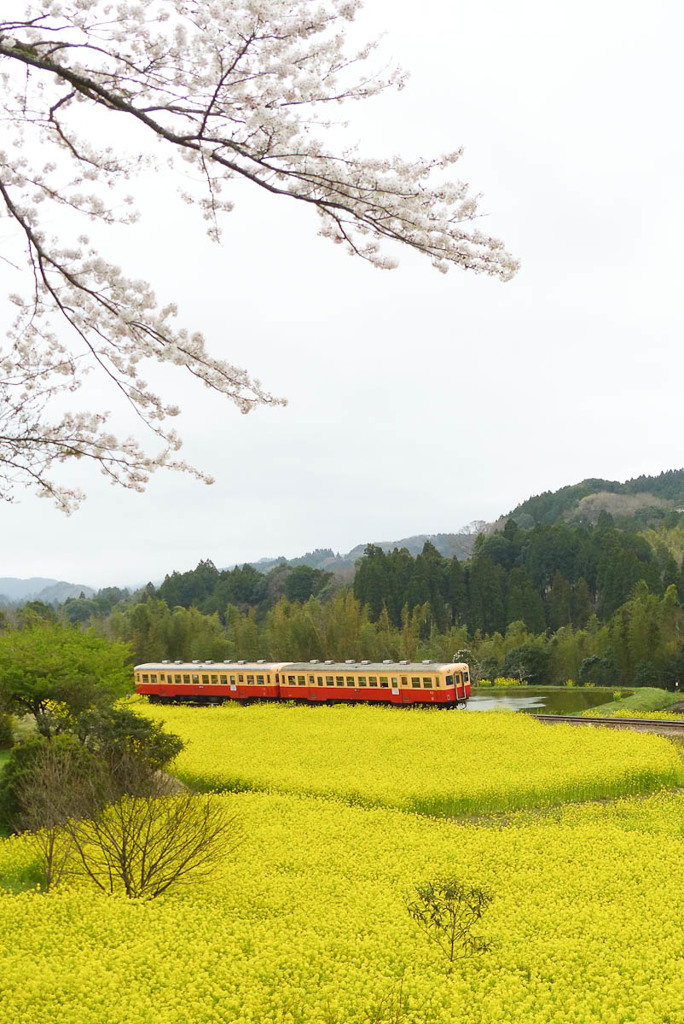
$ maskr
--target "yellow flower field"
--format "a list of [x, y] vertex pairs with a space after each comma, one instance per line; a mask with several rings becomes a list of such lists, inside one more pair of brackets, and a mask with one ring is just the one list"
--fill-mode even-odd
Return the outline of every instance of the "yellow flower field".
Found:
[[662, 711], [637, 711], [633, 712], [628, 709], [626, 710], [619, 710], [612, 713], [609, 717], [622, 718], [630, 718], [650, 720], [663, 720], [682, 721], [684, 717], [681, 713]]
[[547, 806], [563, 802], [642, 793], [684, 784], [682, 761], [669, 741], [657, 736], [564, 725], [543, 725], [524, 715], [413, 710], [359, 706], [314, 707], [260, 704], [243, 707], [231, 703], [218, 707], [156, 707], [140, 703], [135, 705], [141, 712], [163, 720], [188, 743], [177, 763], [178, 775], [195, 785], [223, 790], [253, 789], [338, 796], [363, 806], [392, 806], [434, 815], [454, 816]]
[[[3, 1020], [17, 1024], [425, 1024], [627, 1024], [680, 1024], [684, 1019], [684, 894], [677, 877], [684, 850], [684, 798], [670, 794], [511, 816], [507, 827], [484, 827], [422, 817], [388, 809], [363, 809], [336, 801], [261, 793], [240, 793], [219, 798], [245, 820], [246, 840], [237, 857], [223, 864], [211, 884], [185, 888], [148, 903], [102, 897], [85, 888], [45, 896], [38, 893], [0, 894], [0, 1006]], [[491, 889], [495, 897], [480, 930], [495, 943], [492, 951], [449, 972], [440, 952], [423, 937], [407, 914], [402, 900], [413, 883], [450, 872]], [[21, 857], [22, 841], [0, 843], [0, 872]]]

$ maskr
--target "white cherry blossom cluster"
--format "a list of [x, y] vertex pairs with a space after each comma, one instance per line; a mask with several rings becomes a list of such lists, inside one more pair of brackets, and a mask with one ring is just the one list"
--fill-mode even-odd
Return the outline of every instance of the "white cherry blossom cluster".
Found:
[[[4, 128], [0, 156], [0, 214], [13, 224], [17, 249], [0, 257], [28, 271], [26, 292], [11, 297], [18, 308], [7, 350], [0, 357], [0, 496], [10, 497], [15, 484], [29, 482], [69, 512], [82, 496], [52, 480], [49, 467], [70, 457], [93, 457], [113, 482], [140, 489], [159, 465], [195, 471], [172, 458], [181, 443], [167, 422], [179, 411], [148, 386], [140, 370], [149, 359], [181, 365], [210, 388], [232, 399], [243, 413], [260, 404], [281, 404], [244, 371], [209, 353], [202, 335], [175, 327], [175, 307], [159, 307], [149, 283], [128, 278], [90, 245], [81, 222], [130, 224], [138, 217], [125, 186], [162, 151], [178, 172], [192, 170], [182, 196], [200, 207], [212, 238], [219, 239], [219, 218], [233, 207], [224, 190], [233, 178], [244, 178], [267, 191], [314, 206], [321, 218], [321, 233], [381, 269], [395, 266], [396, 242], [425, 254], [441, 272], [453, 265], [508, 280], [518, 267], [501, 242], [472, 227], [478, 202], [463, 183], [444, 180], [461, 151], [430, 160], [367, 160], [352, 149], [336, 153], [325, 141], [340, 105], [404, 85], [399, 69], [382, 75], [365, 70], [374, 45], [349, 53], [344, 28], [357, 15], [362, 0], [39, 0], [4, 0], [0, 14], [0, 111]], [[161, 441], [162, 450], [149, 456], [137, 442], [118, 439], [104, 430], [105, 414], [73, 413], [46, 425], [51, 400], [59, 393], [77, 391], [86, 372], [99, 367]], [[107, 143], [111, 115], [126, 119], [151, 145], [140, 153], [120, 153]], [[75, 229], [71, 240], [52, 236], [44, 227], [56, 210]], [[58, 322], [69, 324], [68, 340]]]

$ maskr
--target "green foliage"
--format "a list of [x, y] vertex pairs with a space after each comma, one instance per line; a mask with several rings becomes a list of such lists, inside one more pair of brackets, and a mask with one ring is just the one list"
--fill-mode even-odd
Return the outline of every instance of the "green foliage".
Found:
[[681, 695], [677, 693], [672, 693], [658, 688], [644, 687], [637, 690], [631, 695], [624, 697], [614, 695], [613, 701], [594, 707], [581, 713], [585, 716], [609, 716], [618, 711], [622, 713], [634, 712], [665, 711], [681, 701]]
[[332, 577], [332, 573], [310, 567], [305, 565], [301, 565], [291, 570], [286, 577], [284, 596], [290, 601], [304, 602], [319, 593]]
[[6, 631], [0, 635], [0, 698], [5, 706], [33, 715], [40, 729], [47, 734], [64, 727], [59, 718], [74, 718], [91, 708], [110, 704], [131, 689], [130, 670], [125, 666], [130, 653], [126, 644], [106, 640], [91, 630], [82, 633], [77, 627], [44, 623], [30, 625], [23, 629]]
[[45, 875], [43, 867], [39, 860], [26, 864], [19, 863], [8, 865], [0, 874], [0, 890], [14, 894], [37, 889], [43, 887], [45, 882]]
[[523, 680], [531, 684], [542, 683], [547, 676], [549, 658], [549, 654], [544, 644], [538, 641], [523, 644], [510, 650], [507, 654], [504, 663], [504, 674], [514, 677], [521, 681]]
[[90, 710], [77, 721], [76, 728], [80, 740], [108, 764], [115, 774], [118, 766], [132, 758], [138, 767], [143, 766], [151, 773], [166, 769], [183, 748], [183, 742], [178, 736], [164, 731], [163, 723], [150, 720], [134, 713], [131, 709], [120, 707]]
[[41, 623], [54, 623], [58, 620], [54, 608], [44, 602], [37, 600], [33, 600], [25, 603], [20, 609], [17, 616], [18, 624], [23, 628]]
[[456, 961], [485, 953], [491, 949], [491, 944], [473, 931], [493, 899], [492, 894], [482, 888], [466, 885], [456, 878], [438, 878], [415, 886], [414, 894], [406, 902], [408, 913], [430, 940], [440, 948], [451, 966]]
[[7, 714], [0, 714], [0, 750], [8, 750], [13, 746], [14, 742], [13, 720], [11, 716]]
[[65, 616], [71, 624], [88, 622], [92, 616], [96, 616], [100, 611], [100, 606], [96, 600], [82, 597], [78, 598], [68, 598], [63, 605], [63, 611]]
[[33, 780], [37, 764], [41, 761], [48, 744], [62, 756], [73, 759], [81, 775], [85, 778], [93, 778], [98, 772], [98, 761], [94, 753], [83, 746], [74, 736], [60, 735], [49, 740], [43, 736], [37, 736], [14, 747], [0, 777], [0, 824], [7, 830], [14, 830], [20, 828], [26, 809], [24, 796], [27, 788]]

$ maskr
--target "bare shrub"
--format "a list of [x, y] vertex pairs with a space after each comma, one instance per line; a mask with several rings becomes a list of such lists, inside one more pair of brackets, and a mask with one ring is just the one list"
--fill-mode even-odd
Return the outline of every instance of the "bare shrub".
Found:
[[72, 737], [59, 737], [49, 741], [35, 742], [23, 748], [27, 755], [25, 765], [18, 765], [14, 796], [15, 815], [11, 824], [19, 831], [30, 833], [30, 841], [37, 851], [43, 871], [45, 888], [50, 889], [59, 882], [67, 870], [72, 850], [70, 832], [65, 823], [97, 814], [105, 797], [107, 787], [101, 764]]
[[22, 831], [29, 832], [42, 862], [47, 890], [57, 884], [65, 874], [85, 876], [106, 893], [122, 892], [130, 898], [155, 898], [174, 885], [198, 881], [212, 871], [218, 859], [236, 848], [241, 838], [237, 817], [227, 814], [216, 796], [177, 790], [168, 776], [121, 750], [114, 766], [97, 758], [70, 736], [39, 742], [17, 785], [20, 808], [16, 823]]
[[98, 888], [107, 893], [124, 892], [128, 898], [155, 898], [175, 885], [198, 881], [212, 873], [219, 858], [234, 850], [240, 842], [241, 832], [237, 816], [227, 814], [215, 795], [185, 792], [176, 796], [162, 797], [153, 794], [125, 795], [116, 802], [108, 805], [93, 818], [68, 819], [65, 828], [82, 874], [90, 878]]

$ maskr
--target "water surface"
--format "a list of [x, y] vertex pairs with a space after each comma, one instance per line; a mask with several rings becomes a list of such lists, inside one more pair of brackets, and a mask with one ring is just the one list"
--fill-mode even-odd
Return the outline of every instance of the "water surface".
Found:
[[609, 702], [613, 700], [613, 688], [535, 687], [512, 687], [492, 689], [486, 688], [476, 689], [467, 706], [469, 711], [489, 711], [502, 708], [536, 714], [553, 714], [566, 715], [579, 714], [583, 711]]

